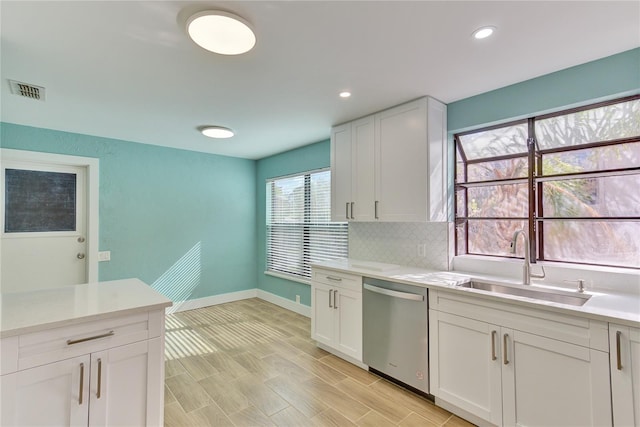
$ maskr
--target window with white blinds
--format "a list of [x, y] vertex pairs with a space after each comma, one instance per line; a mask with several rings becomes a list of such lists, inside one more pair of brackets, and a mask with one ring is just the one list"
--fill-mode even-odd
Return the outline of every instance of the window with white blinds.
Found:
[[267, 252], [267, 271], [292, 275], [304, 278], [311, 278], [310, 263], [339, 258], [348, 257], [348, 222], [331, 222], [331, 179], [330, 170], [318, 170], [299, 175], [268, 180], [266, 185]]

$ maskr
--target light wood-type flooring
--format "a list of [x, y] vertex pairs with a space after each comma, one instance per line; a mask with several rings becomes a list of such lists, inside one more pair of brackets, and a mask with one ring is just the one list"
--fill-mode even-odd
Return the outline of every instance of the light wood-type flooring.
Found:
[[255, 298], [170, 315], [166, 317], [165, 426], [428, 426], [470, 426], [466, 422], [420, 397], [316, 347], [310, 336], [310, 319], [259, 299]]

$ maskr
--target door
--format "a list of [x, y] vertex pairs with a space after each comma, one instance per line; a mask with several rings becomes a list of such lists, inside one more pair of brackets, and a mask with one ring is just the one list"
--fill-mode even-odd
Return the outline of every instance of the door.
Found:
[[68, 164], [47, 163], [26, 159], [4, 154], [7, 150], [3, 150], [2, 161], [2, 235], [1, 279], [3, 292], [11, 292], [55, 287], [72, 284], [86, 283], [93, 274], [88, 274], [87, 261], [88, 257], [87, 208], [88, 200], [87, 167]]
[[614, 424], [618, 426], [627, 426], [640, 425], [640, 329], [625, 326], [610, 324], [609, 336], [610, 342], [610, 362], [612, 393], [613, 411]]
[[428, 170], [427, 151], [427, 108], [425, 98], [417, 101], [402, 105], [376, 114], [375, 122], [376, 178], [375, 191], [378, 204], [376, 211], [378, 219], [385, 221], [408, 222], [426, 222]]
[[502, 328], [502, 341], [506, 343], [502, 370], [503, 392], [503, 408], [504, 426], [602, 426], [611, 425], [611, 393], [609, 371], [609, 357], [608, 353], [540, 336]]
[[375, 181], [374, 116], [369, 116], [352, 123], [352, 200], [354, 203], [352, 206], [351, 219], [357, 221], [375, 221]]
[[160, 399], [155, 396], [147, 396], [152, 390], [162, 390], [161, 379], [157, 376], [162, 360], [162, 353], [160, 349], [160, 337], [151, 340], [139, 342], [91, 354], [91, 375], [89, 425], [102, 426], [151, 426], [159, 424], [162, 410], [159, 406]]
[[317, 282], [312, 282], [312, 308], [313, 312], [312, 321], [312, 338], [317, 341], [330, 346], [334, 347], [334, 323], [335, 315], [333, 306], [334, 302], [333, 288]]
[[86, 426], [88, 418], [89, 398], [89, 355], [74, 358], [21, 371], [0, 377], [1, 401], [0, 425], [5, 426]]
[[501, 343], [499, 327], [480, 321], [437, 311], [430, 309], [430, 362], [431, 394], [485, 420], [489, 420], [496, 425], [502, 425]]
[[331, 135], [331, 221], [346, 221], [350, 219], [351, 215], [352, 189], [352, 157], [351, 134], [351, 124], [349, 123], [332, 128]]
[[359, 361], [363, 360], [362, 359], [362, 293], [340, 288], [334, 289], [334, 310], [336, 314], [335, 348], [341, 352]]

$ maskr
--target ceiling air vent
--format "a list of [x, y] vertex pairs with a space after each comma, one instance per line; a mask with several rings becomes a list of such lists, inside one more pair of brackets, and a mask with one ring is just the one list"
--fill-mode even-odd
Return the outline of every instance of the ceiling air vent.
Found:
[[14, 94], [36, 100], [44, 101], [45, 97], [45, 88], [31, 84], [26, 83], [12, 80], [9, 80], [11, 91]]

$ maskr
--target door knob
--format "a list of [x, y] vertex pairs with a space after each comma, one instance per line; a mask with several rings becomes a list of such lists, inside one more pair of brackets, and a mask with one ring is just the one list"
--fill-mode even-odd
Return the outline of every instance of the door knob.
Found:
[[79, 243], [83, 243], [85, 242], [85, 238], [81, 236], [77, 238], [77, 242]]
[[77, 258], [81, 260], [85, 258], [85, 254], [83, 253], [78, 253], [77, 256]]

